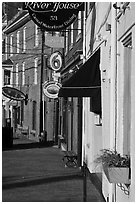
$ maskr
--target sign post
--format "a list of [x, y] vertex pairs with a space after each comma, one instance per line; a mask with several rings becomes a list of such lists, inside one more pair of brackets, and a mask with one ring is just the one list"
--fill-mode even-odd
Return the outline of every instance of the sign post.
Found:
[[39, 139], [41, 138], [41, 134], [43, 131], [43, 108], [42, 93], [42, 89], [43, 77], [43, 73], [44, 59], [44, 54], [43, 56], [44, 50], [45, 37], [45, 33], [43, 29], [41, 29], [42, 35], [42, 48], [41, 53], [42, 51], [41, 58], [41, 63], [40, 78], [40, 85], [39, 83], [40, 87], [40, 94], [39, 98], [40, 100], [40, 104], [39, 119]]

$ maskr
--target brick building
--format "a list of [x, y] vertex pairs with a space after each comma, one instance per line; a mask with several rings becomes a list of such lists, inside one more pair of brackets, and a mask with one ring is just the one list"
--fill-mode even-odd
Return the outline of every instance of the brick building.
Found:
[[[47, 58], [54, 51], [44, 45], [44, 51], [41, 55], [42, 49], [42, 33], [40, 29], [34, 23], [30, 18], [28, 12], [21, 9], [10, 20], [10, 22], [7, 18], [7, 25], [3, 29], [3, 60], [4, 78], [9, 74], [9, 80], [8, 84], [3, 85], [8, 85], [18, 89], [19, 90], [28, 95], [28, 102], [26, 105], [24, 101], [15, 103], [15, 106], [8, 102], [10, 104], [6, 104], [11, 110], [12, 125], [16, 134], [19, 130], [25, 133], [29, 133], [29, 137], [36, 140], [39, 140], [40, 124], [40, 89], [41, 63], [41, 59], [43, 53], [43, 73], [42, 74], [43, 78], [43, 82], [47, 80], [52, 80], [52, 70], [47, 68]], [[55, 104], [53, 100], [49, 100], [48, 98], [43, 96], [42, 99], [42, 104], [43, 109], [42, 114], [43, 120], [43, 132], [47, 132], [47, 141], [54, 141], [54, 136], [53, 134], [54, 130], [53, 126], [54, 112], [54, 108]], [[4, 65], [10, 63], [12, 62], [12, 67], [9, 71], [5, 70]], [[48, 34], [49, 33], [45, 33], [45, 39]], [[12, 4], [13, 9], [14, 8], [15, 4]], [[8, 8], [12, 5], [10, 4]]]

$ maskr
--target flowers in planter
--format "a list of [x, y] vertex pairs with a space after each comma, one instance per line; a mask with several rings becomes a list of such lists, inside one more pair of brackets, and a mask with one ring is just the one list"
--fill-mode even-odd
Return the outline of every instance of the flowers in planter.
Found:
[[100, 156], [96, 158], [95, 162], [99, 164], [100, 163], [102, 163], [103, 166], [110, 167], [130, 167], [130, 159], [128, 155], [123, 155], [125, 156], [120, 155], [117, 151], [108, 149], [102, 149], [101, 152]]

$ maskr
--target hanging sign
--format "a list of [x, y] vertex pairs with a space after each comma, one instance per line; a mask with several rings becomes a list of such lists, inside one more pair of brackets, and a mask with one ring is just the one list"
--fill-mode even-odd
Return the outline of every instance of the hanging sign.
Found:
[[2, 87], [2, 94], [8, 98], [18, 101], [20, 101], [25, 100], [25, 96], [26, 96], [24, 93], [17, 89], [12, 87], [8, 87], [4, 86], [6, 87]]
[[60, 83], [52, 81], [47, 82], [47, 80], [43, 85], [43, 91], [44, 95], [46, 95], [48, 97], [53, 99], [58, 98], [59, 88], [60, 90], [61, 84]]
[[64, 37], [62, 36], [58, 36], [46, 35], [45, 41], [45, 45], [52, 48], [64, 48]]
[[50, 64], [50, 67], [55, 71], [59, 71], [61, 69], [62, 65], [62, 56], [60, 52], [58, 51], [57, 51], [52, 54], [51, 55], [49, 60]]
[[23, 5], [23, 9], [27, 9], [30, 15], [30, 16], [34, 22], [35, 23], [41, 28], [43, 28], [48, 31], [56, 31], [64, 29], [68, 27], [76, 18], [80, 10], [84, 10], [84, 3], [82, 2], [24, 2]]

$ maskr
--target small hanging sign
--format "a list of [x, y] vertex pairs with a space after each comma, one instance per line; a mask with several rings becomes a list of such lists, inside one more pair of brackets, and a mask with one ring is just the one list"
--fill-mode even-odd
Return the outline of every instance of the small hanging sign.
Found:
[[46, 35], [45, 41], [45, 45], [52, 48], [64, 48], [64, 37], [62, 36], [58, 36]]
[[60, 90], [61, 84], [60, 83], [52, 81], [47, 82], [47, 80], [43, 85], [43, 91], [44, 95], [48, 97], [48, 98], [52, 98], [53, 99], [58, 98], [59, 88]]
[[62, 65], [62, 56], [60, 52], [59, 51], [55, 51], [57, 52], [52, 53], [49, 60], [50, 64], [50, 67], [55, 71], [59, 71], [61, 69]]
[[24, 93], [17, 89], [12, 87], [8, 87], [4, 86], [6, 87], [2, 87], [2, 94], [8, 98], [18, 101], [26, 100], [25, 99], [26, 95]]

